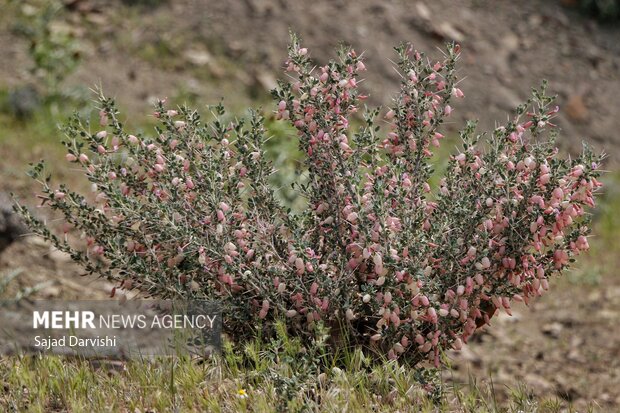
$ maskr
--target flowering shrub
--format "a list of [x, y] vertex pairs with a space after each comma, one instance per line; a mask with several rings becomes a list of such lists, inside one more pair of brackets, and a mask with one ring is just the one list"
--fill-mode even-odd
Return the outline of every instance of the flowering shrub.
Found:
[[[398, 69], [402, 76], [401, 91], [387, 110], [366, 110], [361, 127], [354, 129], [351, 124], [365, 96], [359, 93], [359, 74], [366, 70], [362, 58], [351, 49], [342, 49], [339, 60], [316, 69], [294, 36], [285, 68], [293, 80], [272, 91], [277, 103], [276, 117], [288, 121], [296, 128], [309, 183], [296, 187], [309, 206], [297, 214], [280, 205], [267, 181], [274, 171], [265, 157], [263, 119], [254, 111], [249, 121], [226, 121], [222, 106], [213, 107], [214, 120], [203, 124], [198, 113], [187, 108], [167, 109], [161, 101], [154, 114], [162, 122], [154, 137], [135, 136], [124, 129], [113, 101], [100, 95], [100, 131], [94, 131], [76, 116], [65, 126], [67, 161], [82, 168], [93, 189], [92, 200], [63, 186], [52, 187], [41, 163], [33, 167], [32, 175], [43, 184], [43, 202], [62, 213], [86, 246], [58, 237], [24, 208], [18, 207], [35, 232], [50, 240], [87, 270], [115, 281], [120, 289], [137, 288], [160, 298], [218, 299], [225, 305], [224, 328], [235, 338], [246, 339], [253, 333], [249, 326], [261, 323], [268, 338], [275, 320], [284, 319], [291, 334], [309, 336], [319, 324], [331, 328], [332, 345], [340, 344], [342, 337], [392, 359], [403, 358], [415, 363], [427, 359], [439, 366], [442, 349], [461, 347], [479, 326], [486, 325], [498, 309], [510, 313], [512, 301], [528, 302], [548, 290], [550, 278], [565, 269], [588, 244], [587, 208], [593, 207], [600, 159], [587, 150], [575, 160], [560, 159], [549, 138], [555, 137], [553, 119], [557, 111], [542, 86], [505, 126], [497, 127], [489, 136], [477, 135], [472, 121], [460, 132], [463, 148], [452, 157], [437, 189], [428, 184], [433, 172], [430, 158], [444, 137], [439, 128], [452, 111], [450, 100], [463, 98], [455, 73], [460, 46], [448, 45], [443, 61], [433, 63], [407, 45], [398, 47]], [[389, 129], [382, 135], [377, 118]]]

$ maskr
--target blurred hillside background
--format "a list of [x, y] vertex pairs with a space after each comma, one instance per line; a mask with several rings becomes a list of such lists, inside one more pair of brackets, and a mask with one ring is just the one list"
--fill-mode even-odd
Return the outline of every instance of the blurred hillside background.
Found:
[[[400, 81], [392, 67], [393, 47], [404, 40], [433, 57], [445, 42], [455, 40], [462, 45], [460, 75], [466, 99], [458, 103], [452, 123], [446, 125], [446, 135], [454, 136], [466, 119], [480, 119], [480, 130], [490, 130], [498, 122], [504, 122], [511, 110], [529, 97], [531, 88], [547, 78], [561, 108], [557, 123], [562, 132], [557, 143], [566, 154], [577, 153], [583, 140], [608, 153], [605, 193], [595, 217], [593, 248], [575, 270], [553, 283], [551, 292], [533, 305], [516, 309], [513, 317], [500, 316], [488, 332], [483, 332], [459, 354], [454, 354], [454, 368], [444, 374], [447, 381], [467, 383], [472, 375], [485, 382], [492, 379], [499, 398], [507, 396], [511, 388], [523, 382], [534, 395], [556, 398], [560, 404], [582, 408], [590, 404], [604, 412], [620, 408], [620, 278], [615, 270], [620, 262], [620, 176], [617, 172], [620, 156], [620, 8], [619, 0], [445, 0], [427, 1], [317, 0], [313, 1], [257, 0], [212, 1], [206, 0], [0, 0], [0, 192], [16, 192], [26, 204], [36, 205], [35, 188], [25, 173], [29, 163], [46, 157], [59, 180], [70, 181], [78, 178], [65, 164], [58, 124], [74, 111], [92, 115], [91, 87], [101, 86], [107, 95], [116, 97], [126, 123], [137, 130], [150, 131], [152, 104], [160, 97], [207, 112], [206, 106], [222, 101], [234, 113], [242, 116], [248, 106], [261, 106], [267, 114], [274, 162], [280, 171], [273, 183], [281, 187], [283, 201], [296, 205], [294, 194], [288, 189], [295, 178], [294, 169], [298, 156], [294, 133], [269, 115], [274, 107], [268, 94], [282, 74], [289, 29], [297, 31], [319, 65], [334, 57], [334, 49], [343, 42], [366, 54], [368, 71], [362, 87], [370, 94], [370, 105], [388, 104]], [[105, 298], [112, 286], [103, 281], [80, 278], [78, 269], [64, 256], [37, 239], [25, 239], [0, 252], [0, 295], [56, 298]], [[449, 143], [437, 160], [440, 166], [451, 149]]]

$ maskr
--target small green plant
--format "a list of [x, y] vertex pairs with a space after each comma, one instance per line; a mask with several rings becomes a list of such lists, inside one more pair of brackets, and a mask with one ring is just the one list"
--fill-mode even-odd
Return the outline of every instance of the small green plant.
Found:
[[19, 268], [4, 274], [0, 272], [0, 299], [8, 301], [18, 301], [29, 297], [37, 292], [42, 290], [52, 284], [51, 280], [39, 283], [33, 286], [20, 289], [15, 294], [8, 294], [7, 291], [10, 283], [17, 279], [23, 272], [23, 269]]
[[[187, 357], [166, 359], [103, 363], [90, 362], [86, 360], [47, 356], [3, 357], [0, 362], [0, 410], [11, 412], [83, 411], [232, 412], [369, 412], [410, 412], [439, 413], [448, 412], [495, 413], [500, 412], [543, 413], [576, 412], [560, 399], [532, 399], [528, 390], [517, 386], [507, 399], [498, 404], [493, 402], [492, 388], [474, 383], [457, 388], [448, 384], [440, 401], [433, 401], [418, 384], [418, 379], [407, 370], [392, 362], [360, 369], [350, 366], [314, 375], [310, 381], [299, 380], [289, 366], [270, 355], [283, 351], [271, 349], [264, 341], [257, 348], [262, 361], [260, 374], [254, 373], [251, 366], [230, 369], [231, 363], [212, 360], [197, 362]], [[229, 353], [240, 352], [231, 347]]]
[[46, 0], [37, 2], [25, 2], [19, 5], [19, 19], [15, 26], [16, 31], [24, 36], [29, 42], [29, 52], [33, 65], [30, 70], [34, 77], [45, 90], [46, 96], [52, 98], [61, 96], [62, 92], [61, 87], [62, 82], [78, 67], [81, 59], [79, 44], [70, 30], [68, 25], [58, 25], [64, 7], [62, 3], [56, 0]]
[[7, 274], [2, 274], [0, 278], [0, 296], [1, 298], [4, 294], [6, 290], [9, 283], [19, 276], [23, 271], [22, 269], [17, 269], [12, 271]]

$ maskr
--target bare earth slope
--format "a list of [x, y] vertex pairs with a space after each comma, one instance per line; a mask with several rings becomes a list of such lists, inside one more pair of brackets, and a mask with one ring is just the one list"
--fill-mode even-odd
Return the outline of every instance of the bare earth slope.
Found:
[[[566, 149], [579, 150], [583, 138], [609, 151], [612, 164], [618, 163], [617, 150], [620, 146], [620, 120], [616, 115], [620, 110], [620, 28], [617, 24], [602, 25], [562, 5], [571, 1], [539, 0], [516, 1], [504, 0], [412, 1], [404, 0], [372, 1], [317, 0], [313, 1], [255, 0], [216, 1], [210, 0], [178, 0], [166, 2], [157, 7], [120, 8], [120, 1], [86, 0], [67, 0], [73, 10], [69, 26], [83, 41], [85, 61], [72, 83], [91, 85], [100, 81], [108, 92], [117, 96], [121, 103], [144, 110], [150, 97], [170, 95], [178, 87], [199, 94], [201, 103], [212, 103], [223, 95], [234, 99], [256, 85], [267, 90], [280, 75], [290, 28], [301, 34], [314, 57], [324, 61], [334, 56], [333, 50], [342, 41], [367, 54], [369, 71], [366, 85], [375, 104], [387, 103], [397, 86], [397, 76], [388, 60], [394, 58], [392, 47], [406, 40], [433, 56], [446, 41], [457, 40], [463, 45], [462, 77], [467, 79], [462, 85], [467, 97], [458, 112], [460, 117], [481, 119], [481, 129], [487, 130], [506, 118], [506, 113], [529, 96], [530, 86], [539, 86], [541, 79], [548, 79], [563, 111], [558, 124], [564, 129], [560, 145]], [[25, 45], [14, 38], [8, 27], [0, 27], [1, 58], [0, 78], [4, 83], [16, 84], [25, 79]], [[220, 64], [222, 55], [227, 64]]]

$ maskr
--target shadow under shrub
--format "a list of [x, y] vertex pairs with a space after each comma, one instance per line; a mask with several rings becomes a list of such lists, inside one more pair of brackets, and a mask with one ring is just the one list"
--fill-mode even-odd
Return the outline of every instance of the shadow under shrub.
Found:
[[335, 353], [345, 342], [377, 358], [399, 359], [415, 366], [426, 360], [439, 367], [444, 349], [458, 348], [499, 310], [510, 313], [512, 301], [530, 301], [548, 290], [549, 278], [563, 271], [588, 244], [588, 208], [593, 207], [601, 159], [587, 149], [575, 159], [562, 159], [553, 145], [556, 130], [552, 121], [557, 111], [542, 85], [506, 124], [485, 135], [477, 134], [471, 121], [460, 132], [463, 148], [451, 157], [445, 174], [435, 190], [428, 183], [434, 168], [429, 159], [442, 140], [441, 125], [452, 112], [450, 100], [464, 98], [455, 74], [460, 47], [448, 44], [443, 60], [434, 63], [406, 44], [396, 48], [402, 89], [387, 110], [366, 109], [362, 126], [353, 131], [349, 123], [366, 98], [358, 89], [360, 74], [366, 69], [361, 57], [350, 49], [340, 50], [339, 59], [317, 69], [293, 35], [286, 67], [291, 80], [272, 91], [277, 103], [276, 118], [291, 122], [298, 133], [299, 150], [306, 156], [300, 170], [308, 179], [295, 187], [309, 207], [297, 214], [282, 207], [268, 181], [274, 171], [265, 154], [266, 136], [261, 115], [253, 111], [248, 120], [228, 118], [222, 106], [212, 107], [209, 122], [189, 108], [169, 109], [162, 100], [153, 114], [161, 121], [154, 136], [133, 135], [125, 129], [112, 99], [99, 95], [99, 127], [74, 116], [64, 127], [67, 161], [80, 168], [92, 185], [92, 194], [81, 195], [65, 185], [53, 186], [42, 162], [34, 166], [31, 175], [42, 184], [41, 202], [62, 214], [71, 228], [57, 236], [23, 207], [18, 207], [33, 230], [67, 253], [87, 271], [115, 281], [118, 289], [138, 289], [159, 298], [191, 298], [217, 300], [224, 306], [224, 330], [238, 343], [253, 339], [254, 325], [261, 325], [263, 341], [277, 337], [274, 321], [284, 317], [288, 334], [311, 343], [319, 324], [329, 328], [328, 348]]

